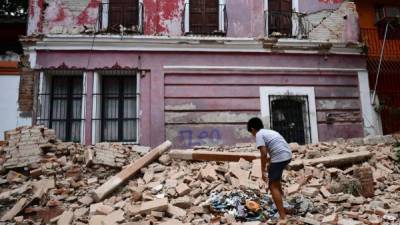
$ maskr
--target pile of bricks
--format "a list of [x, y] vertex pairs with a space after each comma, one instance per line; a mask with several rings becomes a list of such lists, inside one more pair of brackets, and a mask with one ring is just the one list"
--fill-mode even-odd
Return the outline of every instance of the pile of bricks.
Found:
[[[211, 193], [229, 193], [235, 190], [254, 190], [261, 193], [267, 193], [266, 183], [261, 180], [261, 162], [254, 144], [238, 144], [234, 146], [198, 146], [179, 157], [180, 151], [158, 152], [157, 148], [150, 151], [145, 147], [105, 143], [89, 146], [84, 146], [73, 143], [64, 143], [56, 139], [53, 132], [42, 127], [32, 127], [10, 132], [2, 152], [3, 161], [0, 179], [0, 220], [5, 224], [39, 224], [56, 223], [62, 225], [72, 224], [109, 225], [117, 224], [134, 225], [161, 224], [165, 225], [194, 224], [261, 224], [261, 220], [249, 222], [236, 220], [234, 214], [227, 213], [221, 214], [214, 213], [209, 201]], [[297, 214], [289, 215], [290, 224], [336, 224], [340, 225], [365, 224], [400, 224], [400, 170], [393, 145], [397, 141], [391, 136], [378, 136], [359, 139], [344, 140], [300, 146], [295, 143], [290, 144], [294, 154], [293, 165], [283, 173], [283, 182], [286, 199], [304, 199], [304, 203], [312, 201], [313, 207], [301, 215]], [[12, 146], [23, 146], [27, 143], [39, 146], [33, 157], [35, 166], [15, 160], [26, 156], [22, 154], [18, 155], [19, 148]], [[188, 157], [188, 153], [193, 154], [201, 154], [200, 158]], [[38, 130], [42, 139], [35, 139]], [[13, 161], [14, 168], [5, 167]], [[35, 137], [29, 143], [25, 137]], [[348, 156], [353, 157], [349, 165]], [[218, 154], [212, 160], [211, 154]]]

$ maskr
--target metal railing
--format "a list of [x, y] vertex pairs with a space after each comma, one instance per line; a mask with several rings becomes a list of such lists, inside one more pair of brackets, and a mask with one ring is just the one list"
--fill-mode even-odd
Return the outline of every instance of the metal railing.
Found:
[[142, 2], [138, 1], [137, 5], [135, 10], [129, 10], [129, 4], [123, 3], [101, 3], [99, 6], [99, 31], [102, 32], [119, 33], [123, 34], [130, 33], [143, 34], [144, 12], [144, 6]]
[[266, 36], [283, 37], [290, 38], [295, 37], [301, 39], [306, 39], [309, 37], [309, 33], [312, 31], [313, 27], [312, 23], [307, 19], [307, 14], [296, 12], [264, 11], [265, 23], [265, 30], [264, 32]]
[[[383, 46], [383, 39], [378, 28], [361, 28], [361, 41], [367, 46], [368, 50], [368, 54], [369, 56], [378, 57], [380, 56], [381, 50]], [[393, 59], [395, 58], [400, 59], [400, 39], [387, 39], [384, 54], [384, 58], [387, 59]]]

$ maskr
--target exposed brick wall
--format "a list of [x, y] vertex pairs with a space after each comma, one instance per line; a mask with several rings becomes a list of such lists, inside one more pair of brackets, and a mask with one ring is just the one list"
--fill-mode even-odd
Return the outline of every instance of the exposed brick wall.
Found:
[[312, 13], [306, 16], [305, 20], [307, 24], [311, 29], [308, 34], [309, 38], [313, 40], [334, 41], [357, 42], [359, 37], [358, 16], [354, 2], [345, 2], [336, 10], [324, 10], [314, 13]]
[[18, 98], [19, 110], [23, 113], [19, 116], [26, 117], [30, 117], [33, 109], [33, 102], [34, 96], [33, 92], [34, 88], [34, 75], [33, 77], [34, 72], [30, 70], [26, 69], [21, 69], [20, 81], [19, 92], [19, 100]]

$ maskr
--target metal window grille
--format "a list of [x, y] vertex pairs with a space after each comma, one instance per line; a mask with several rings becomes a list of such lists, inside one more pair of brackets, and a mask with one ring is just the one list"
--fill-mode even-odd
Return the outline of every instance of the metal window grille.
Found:
[[129, 75], [118, 75], [116, 76], [106, 75], [101, 76], [101, 93], [95, 93], [94, 98], [99, 104], [97, 108], [100, 112], [97, 117], [93, 119], [98, 129], [98, 134], [100, 141], [117, 142], [125, 142], [127, 143], [138, 142], [138, 98], [139, 94], [137, 88], [137, 77]]
[[55, 130], [56, 134], [61, 140], [66, 141], [81, 142], [82, 128], [84, 123], [83, 106], [85, 96], [83, 88], [83, 77], [75, 75], [67, 76], [56, 76], [58, 75], [51, 76], [49, 75], [44, 78], [42, 89], [38, 96], [38, 102], [39, 102], [37, 123], [44, 125]]
[[271, 113], [270, 123], [272, 129], [278, 132], [289, 142], [296, 142], [300, 144], [304, 144], [311, 143], [311, 128], [309, 114], [309, 109], [308, 96], [300, 96], [278, 95], [269, 95], [269, 101]]

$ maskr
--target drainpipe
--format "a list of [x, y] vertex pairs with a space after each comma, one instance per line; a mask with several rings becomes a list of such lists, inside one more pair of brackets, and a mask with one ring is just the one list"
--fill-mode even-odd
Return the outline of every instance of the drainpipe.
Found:
[[384, 36], [383, 45], [381, 51], [380, 58], [379, 62], [378, 67], [376, 78], [374, 89], [372, 100], [372, 105], [375, 105], [375, 101], [377, 89], [380, 73], [383, 59], [384, 53], [386, 42], [388, 29], [390, 22], [389, 20], [386, 24]]

